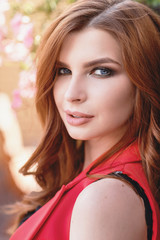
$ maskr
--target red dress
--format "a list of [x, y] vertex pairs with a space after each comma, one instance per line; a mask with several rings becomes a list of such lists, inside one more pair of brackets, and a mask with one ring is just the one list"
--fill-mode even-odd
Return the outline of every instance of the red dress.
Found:
[[[63, 186], [52, 199], [34, 214], [26, 221], [20, 226], [10, 239], [11, 240], [52, 240], [69, 240], [70, 222], [71, 220], [72, 210], [77, 197], [84, 188], [96, 180], [97, 179], [90, 179], [86, 177], [86, 173], [92, 165], [96, 160], [90, 165], [82, 172], [72, 181], [68, 184]], [[160, 240], [160, 211], [158, 205], [155, 201], [150, 189], [142, 167], [141, 161], [138, 149], [137, 144], [133, 144], [126, 149], [122, 152], [116, 154], [109, 159], [94, 169], [91, 173], [105, 174], [105, 175], [109, 174], [113, 172], [119, 171], [126, 175], [138, 183], [143, 189], [149, 201], [151, 207], [152, 213], [153, 229], [152, 240]]]

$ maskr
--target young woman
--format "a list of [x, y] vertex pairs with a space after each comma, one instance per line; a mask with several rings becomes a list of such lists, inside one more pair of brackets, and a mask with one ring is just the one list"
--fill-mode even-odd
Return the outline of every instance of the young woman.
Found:
[[[12, 240], [30, 239], [79, 240], [115, 240], [119, 239], [134, 240], [160, 239], [160, 120], [160, 18], [149, 8], [136, 2], [128, 0], [82, 0], [75, 3], [58, 18], [46, 32], [38, 52], [37, 91], [36, 99], [37, 109], [44, 128], [44, 137], [31, 158], [21, 170], [23, 174], [34, 174], [37, 181], [43, 189], [41, 193], [34, 193], [25, 197], [22, 203], [16, 206], [19, 211], [19, 222], [24, 222], [11, 237]], [[35, 166], [35, 172], [30, 171]]]

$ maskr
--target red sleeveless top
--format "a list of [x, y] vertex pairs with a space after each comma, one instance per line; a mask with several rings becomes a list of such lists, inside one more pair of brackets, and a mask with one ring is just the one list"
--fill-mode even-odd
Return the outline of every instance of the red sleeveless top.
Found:
[[[20, 226], [10, 239], [11, 240], [23, 240], [21, 239], [30, 240], [69, 240], [70, 222], [71, 220], [72, 210], [76, 200], [81, 191], [87, 186], [97, 179], [90, 179], [86, 177], [86, 173], [96, 160], [90, 165], [82, 172], [72, 181], [68, 184], [63, 186], [52, 199], [35, 213], [26, 221]], [[138, 183], [143, 189], [149, 201], [151, 208], [152, 212], [153, 228], [152, 240], [160, 240], [160, 211], [158, 205], [155, 200], [152, 194], [143, 170], [139, 153], [137, 144], [133, 144], [123, 151], [117, 153], [108, 160], [103, 163], [90, 172], [93, 174], [101, 174], [106, 175], [116, 171], [119, 171], [126, 175]]]

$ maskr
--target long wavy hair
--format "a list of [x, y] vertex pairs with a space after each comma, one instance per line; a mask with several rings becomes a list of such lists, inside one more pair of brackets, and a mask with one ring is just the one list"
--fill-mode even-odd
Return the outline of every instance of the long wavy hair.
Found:
[[[53, 22], [45, 34], [38, 51], [37, 56], [37, 82], [36, 107], [44, 129], [44, 134], [40, 143], [36, 150], [26, 164], [20, 170], [24, 175], [33, 174], [36, 180], [43, 190], [38, 193], [32, 193], [24, 198], [15, 208], [19, 213], [18, 217], [19, 221], [27, 211], [31, 211], [38, 205], [42, 205], [52, 198], [62, 185], [66, 184], [78, 175], [82, 171], [84, 150], [83, 149], [83, 142], [78, 142], [69, 136], [57, 110], [53, 96], [54, 81], [56, 73], [56, 65], [62, 44], [68, 34], [74, 31], [80, 31], [85, 28], [93, 28], [102, 29], [112, 34], [119, 42], [121, 48], [124, 67], [130, 79], [136, 88], [136, 95], [134, 108], [127, 132], [118, 143], [109, 150], [104, 157], [95, 163], [93, 168], [121, 149], [127, 146], [137, 138], [144, 169], [151, 188], [156, 200], [160, 204], [160, 17], [145, 5], [129, 0], [80, 0], [73, 4]], [[35, 171], [31, 171], [34, 167]]]

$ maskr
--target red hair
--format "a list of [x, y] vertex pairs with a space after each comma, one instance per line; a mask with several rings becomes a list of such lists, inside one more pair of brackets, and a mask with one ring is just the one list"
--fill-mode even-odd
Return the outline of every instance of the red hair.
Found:
[[[110, 156], [136, 139], [138, 139], [139, 147], [145, 172], [154, 195], [160, 205], [160, 192], [159, 188], [160, 180], [160, 86], [160, 17], [146, 6], [136, 2], [125, 0], [82, 0], [75, 3], [61, 15], [56, 19], [47, 31], [41, 43], [37, 56], [38, 61], [37, 72], [37, 84], [36, 105], [44, 130], [44, 135], [38, 147], [31, 157], [21, 170], [24, 175], [31, 174], [35, 175], [37, 181], [43, 189], [41, 193], [25, 197], [21, 205], [26, 207], [19, 213], [20, 219], [26, 211], [33, 209], [35, 206], [45, 204], [59, 190], [62, 185], [67, 183], [77, 176], [81, 172], [83, 165], [83, 143], [78, 143], [69, 136], [62, 122], [54, 102], [53, 93], [54, 81], [56, 70], [56, 64], [62, 44], [66, 36], [71, 32], [80, 30], [91, 27], [105, 30], [109, 32], [118, 39], [121, 47], [124, 67], [130, 79], [136, 87], [136, 96], [133, 114], [131, 118], [128, 130], [130, 134], [126, 133], [121, 140], [106, 153], [105, 157], [95, 164], [93, 167], [95, 167]], [[28, 171], [34, 166], [36, 166], [35, 172]]]

